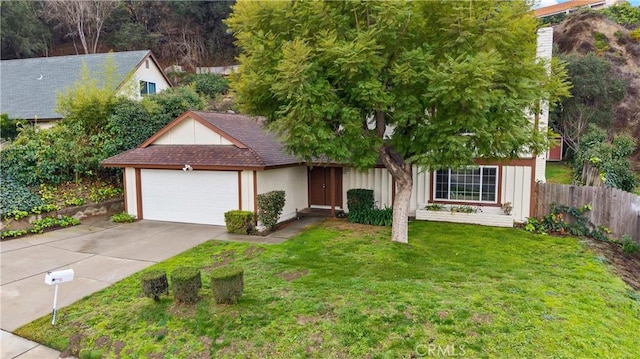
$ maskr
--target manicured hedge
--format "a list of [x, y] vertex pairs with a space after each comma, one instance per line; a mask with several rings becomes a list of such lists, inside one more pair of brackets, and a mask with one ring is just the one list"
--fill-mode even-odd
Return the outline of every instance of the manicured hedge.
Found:
[[373, 190], [358, 188], [347, 190], [347, 204], [349, 212], [365, 210], [369, 210], [374, 208], [374, 196]]
[[254, 213], [250, 211], [233, 210], [231, 211], [225, 212], [225, 222], [228, 233], [245, 234], [249, 234], [253, 230], [254, 218]]

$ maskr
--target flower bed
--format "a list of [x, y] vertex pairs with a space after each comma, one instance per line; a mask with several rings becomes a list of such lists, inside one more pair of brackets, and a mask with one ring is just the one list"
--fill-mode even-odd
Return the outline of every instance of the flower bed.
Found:
[[436, 205], [430, 205], [416, 210], [416, 219], [441, 222], [447, 222], [473, 224], [500, 227], [513, 227], [514, 223], [514, 217], [504, 213], [503, 209], [496, 207], [488, 207], [444, 205], [440, 206]]

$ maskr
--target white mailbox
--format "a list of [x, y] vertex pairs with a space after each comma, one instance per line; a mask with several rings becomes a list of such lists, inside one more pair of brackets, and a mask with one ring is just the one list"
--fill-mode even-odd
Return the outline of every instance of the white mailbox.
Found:
[[74, 273], [73, 269], [67, 269], [63, 270], [51, 272], [47, 272], [45, 276], [45, 283], [49, 285], [55, 285], [72, 281], [74, 278]]

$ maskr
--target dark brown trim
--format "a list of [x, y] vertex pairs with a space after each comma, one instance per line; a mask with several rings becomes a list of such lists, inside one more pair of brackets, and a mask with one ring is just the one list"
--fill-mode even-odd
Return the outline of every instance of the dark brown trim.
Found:
[[128, 203], [127, 196], [128, 191], [127, 190], [127, 185], [126, 168], [124, 168], [122, 172], [123, 176], [123, 191], [124, 203], [124, 207], [126, 212], [129, 213]]
[[[169, 165], [147, 164], [109, 164], [105, 165], [103, 164], [104, 167], [110, 167], [117, 168], [130, 167], [142, 169], [159, 169], [180, 170], [183, 168], [184, 164], [178, 165]], [[195, 165], [191, 164], [193, 170], [225, 171], [231, 171], [254, 170], [263, 170], [266, 168], [262, 166], [255, 166], [257, 167], [249, 166], [245, 167], [231, 166], [219, 166], [199, 165]]]
[[501, 207], [501, 204], [497, 203], [477, 202], [452, 201], [442, 200], [436, 200], [429, 202], [432, 203], [436, 203], [450, 205], [463, 205], [475, 207]]
[[499, 166], [498, 167], [498, 174], [497, 193], [497, 202], [500, 206], [501, 205], [503, 204], [502, 199], [502, 192], [503, 172], [503, 166], [501, 165]]
[[238, 209], [241, 210], [242, 210], [242, 171], [238, 171]]
[[508, 159], [476, 159], [475, 162], [478, 165], [483, 165], [506, 166], [535, 166], [535, 156], [534, 158], [530, 158]]
[[139, 220], [144, 219], [143, 215], [142, 196], [141, 172], [139, 168], [135, 168], [135, 173], [136, 193], [137, 217]]

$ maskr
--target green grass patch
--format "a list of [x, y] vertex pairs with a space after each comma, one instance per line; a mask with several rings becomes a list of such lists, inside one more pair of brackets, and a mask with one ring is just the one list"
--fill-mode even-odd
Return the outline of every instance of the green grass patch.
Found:
[[[427, 356], [430, 347], [465, 357], [548, 357], [561, 358], [634, 357], [640, 350], [637, 334], [640, 330], [640, 297], [617, 277], [576, 239], [534, 235], [521, 230], [441, 223], [417, 222], [410, 223], [410, 245], [389, 242], [390, 228], [349, 224], [343, 221], [327, 221], [280, 245], [265, 246], [237, 243], [208, 242], [151, 268], [169, 271], [181, 266], [201, 267], [203, 277], [199, 303], [193, 305], [176, 305], [169, 295], [156, 302], [143, 296], [139, 273], [59, 311], [56, 325], [51, 327], [48, 315], [17, 330], [17, 334], [80, 357], [165, 357], [170, 358], [219, 357], [287, 358], [304, 357], [358, 357], [389, 358]], [[228, 264], [244, 267], [244, 293], [237, 305], [216, 305], [211, 294], [209, 274], [214, 268]]]
[[570, 166], [563, 162], [546, 162], [546, 180], [548, 183], [567, 184], [573, 184], [573, 172]]

